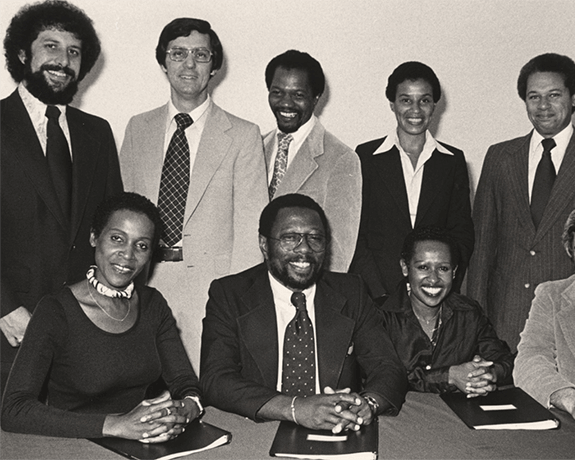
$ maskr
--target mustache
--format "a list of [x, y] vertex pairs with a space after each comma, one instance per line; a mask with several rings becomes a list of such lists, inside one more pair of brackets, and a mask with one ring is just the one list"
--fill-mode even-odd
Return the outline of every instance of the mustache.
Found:
[[75, 72], [71, 68], [66, 66], [66, 67], [60, 65], [48, 64], [45, 64], [41, 65], [40, 70], [45, 71], [59, 71], [63, 72], [67, 75], [75, 79], [77, 76]]

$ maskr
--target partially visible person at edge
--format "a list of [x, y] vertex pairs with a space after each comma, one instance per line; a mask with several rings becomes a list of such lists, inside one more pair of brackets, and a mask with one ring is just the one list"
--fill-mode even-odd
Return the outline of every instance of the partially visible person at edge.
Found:
[[[89, 268], [84, 280], [43, 298], [35, 310], [8, 381], [2, 408], [2, 430], [50, 436], [87, 438], [118, 437], [154, 443], [173, 439], [185, 430], [185, 425], [203, 412], [198, 381], [184, 350], [175, 321], [165, 300], [159, 292], [149, 287], [134, 286], [134, 279], [149, 261], [159, 238], [161, 223], [158, 211], [150, 201], [138, 194], [124, 193], [107, 199], [97, 210], [93, 220], [90, 243], [95, 249], [96, 265]], [[170, 390], [153, 399], [144, 399], [149, 386], [161, 377]], [[39, 399], [47, 379], [47, 403]]]
[[[565, 279], [543, 283], [537, 287], [529, 315], [519, 343], [514, 374], [515, 383], [546, 407], [555, 407], [565, 411], [575, 418], [575, 274]], [[575, 265], [575, 208], [567, 219], [562, 237], [564, 250]]]
[[404, 279], [397, 291], [386, 301], [381, 309], [385, 329], [389, 334], [399, 356], [407, 370], [410, 390], [439, 393], [459, 390], [471, 397], [485, 394], [496, 389], [498, 384], [509, 384], [513, 367], [513, 357], [506, 343], [499, 339], [489, 320], [478, 303], [451, 290], [458, 269], [459, 251], [457, 243], [446, 230], [434, 227], [418, 227], [407, 235], [403, 246], [400, 264]]
[[202, 338], [201, 384], [208, 404], [258, 421], [273, 420], [288, 420], [313, 429], [327, 429], [337, 433], [347, 429], [356, 430], [371, 423], [378, 415], [397, 415], [404, 401], [407, 384], [404, 369], [359, 276], [327, 271], [324, 267], [330, 241], [328, 220], [322, 208], [310, 197], [299, 194], [287, 194], [274, 199], [263, 211], [260, 218], [259, 244], [266, 262], [238, 274], [215, 280], [211, 285]]
[[474, 231], [471, 216], [469, 180], [465, 157], [461, 150], [435, 140], [429, 130], [437, 104], [441, 97], [441, 88], [438, 78], [431, 68], [420, 62], [405, 62], [396, 68], [389, 77], [386, 94], [397, 121], [397, 128], [387, 136], [360, 145], [355, 149], [361, 161], [363, 181], [362, 215], [357, 246], [350, 272], [361, 274], [368, 286], [370, 293], [377, 303], [382, 304], [388, 296], [394, 292], [403, 277], [398, 263], [401, 247], [406, 236], [412, 229], [424, 226], [445, 227], [458, 244], [461, 256], [453, 287], [454, 291], [459, 292], [474, 245]]
[[18, 85], [12, 94], [0, 102], [1, 208], [1, 332], [1, 383], [3, 387], [33, 310], [44, 295], [58, 290], [65, 284], [77, 282], [93, 261], [93, 251], [89, 244], [90, 220], [100, 202], [107, 197], [123, 191], [115, 142], [108, 122], [70, 106], [79, 84], [94, 66], [100, 54], [100, 43], [91, 19], [79, 8], [64, 1], [46, 1], [22, 7], [9, 24], [4, 41], [7, 69]]

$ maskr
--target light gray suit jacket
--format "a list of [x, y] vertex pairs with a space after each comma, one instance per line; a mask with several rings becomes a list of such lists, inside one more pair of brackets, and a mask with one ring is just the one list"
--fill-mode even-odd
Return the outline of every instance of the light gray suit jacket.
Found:
[[[327, 216], [331, 230], [332, 238], [330, 249], [330, 263], [325, 268], [331, 271], [347, 272], [353, 256], [357, 240], [361, 210], [361, 195], [362, 181], [359, 159], [353, 150], [344, 144], [326, 130], [317, 119], [316, 124], [291, 162], [287, 171], [277, 189], [275, 197], [291, 193], [300, 193], [311, 197], [322, 207]], [[266, 162], [269, 169], [275, 143], [274, 137], [277, 131], [273, 130], [264, 137], [264, 146]]]
[[566, 279], [544, 283], [536, 288], [535, 297], [518, 348], [518, 354], [515, 362], [514, 375], [515, 384], [522, 388], [542, 404], [548, 407], [551, 394], [560, 389], [571, 387], [575, 387], [575, 274]]
[[468, 296], [480, 302], [493, 324], [499, 337], [507, 342], [514, 352], [526, 321], [536, 286], [543, 282], [566, 278], [572, 274], [572, 263], [565, 255], [561, 238], [563, 227], [569, 214], [575, 207], [575, 134], [570, 140], [540, 224], [536, 230], [531, 217], [528, 189], [528, 164], [530, 135], [491, 146], [486, 155], [474, 203], [473, 217], [475, 228], [476, 242], [468, 273]]
[[[268, 201], [265, 165], [260, 131], [256, 125], [227, 113], [212, 102], [206, 114], [207, 118], [193, 166], [184, 219], [183, 262], [160, 262], [154, 267], [149, 284], [158, 288], [167, 299], [178, 322], [184, 344], [197, 372], [199, 365], [201, 333], [201, 322], [205, 312], [209, 286], [212, 280], [247, 268], [263, 261], [258, 245], [258, 222], [260, 213]], [[126, 190], [140, 193], [157, 204], [164, 155], [165, 129], [168, 113], [168, 104], [156, 109], [133, 117], [128, 124], [120, 155], [120, 163]]]

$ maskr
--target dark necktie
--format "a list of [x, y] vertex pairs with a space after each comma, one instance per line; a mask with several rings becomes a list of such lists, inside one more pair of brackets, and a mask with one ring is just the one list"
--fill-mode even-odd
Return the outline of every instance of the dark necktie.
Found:
[[282, 132], [278, 132], [278, 148], [274, 164], [272, 179], [268, 188], [269, 198], [271, 201], [277, 189], [287, 170], [287, 165], [289, 146], [294, 137], [290, 134], [286, 134]]
[[291, 302], [297, 309], [295, 316], [290, 322], [286, 328], [284, 340], [283, 357], [282, 382], [282, 392], [288, 395], [295, 396], [310, 396], [315, 394], [315, 352], [313, 327], [308, 315], [306, 308], [306, 301], [305, 294], [296, 291], [291, 298]]
[[175, 116], [177, 128], [171, 139], [165, 158], [162, 170], [159, 194], [158, 205], [163, 225], [162, 241], [170, 247], [182, 239], [184, 218], [186, 202], [190, 181], [190, 152], [185, 130], [194, 123], [189, 114], [180, 113]]
[[68, 143], [59, 123], [60, 110], [56, 106], [48, 105], [46, 110], [47, 124], [47, 134], [46, 157], [53, 184], [62, 210], [65, 216], [69, 219], [70, 215], [71, 192], [72, 180], [72, 165]]
[[550, 138], [542, 140], [543, 150], [542, 157], [537, 167], [532, 191], [531, 204], [531, 210], [532, 218], [536, 228], [538, 228], [551, 193], [552, 188], [556, 177], [556, 173], [554, 165], [551, 158], [551, 151], [556, 145], [555, 139]]

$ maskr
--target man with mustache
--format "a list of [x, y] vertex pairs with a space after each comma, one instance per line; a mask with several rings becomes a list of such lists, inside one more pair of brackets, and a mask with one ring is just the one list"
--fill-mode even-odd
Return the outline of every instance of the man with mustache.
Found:
[[78, 84], [94, 66], [100, 54], [100, 43], [90, 18], [80, 9], [64, 1], [47, 1], [23, 7], [11, 21], [4, 42], [7, 67], [18, 87], [10, 96], [0, 102], [1, 118], [1, 267], [2, 271], [1, 302], [2, 359], [1, 372], [3, 386], [33, 310], [42, 296], [83, 278], [93, 260], [93, 250], [89, 243], [91, 219], [98, 204], [107, 196], [123, 191], [115, 143], [109, 124], [104, 120], [69, 106], [78, 88]]
[[311, 197], [324, 208], [332, 229], [332, 249], [330, 257], [326, 264], [331, 271], [348, 272], [355, 249], [360, 222], [362, 181], [359, 158], [351, 149], [326, 130], [314, 114], [314, 110], [320, 99], [325, 87], [325, 78], [320, 63], [307, 53], [294, 50], [290, 50], [272, 59], [266, 68], [265, 74], [269, 104], [279, 126], [264, 137], [264, 145], [268, 176], [268, 188], [270, 199], [289, 193], [300, 193]]
[[575, 205], [575, 139], [572, 114], [575, 109], [575, 63], [569, 57], [552, 53], [534, 57], [521, 70], [517, 85], [519, 95], [525, 102], [528, 117], [535, 129], [528, 135], [491, 146], [486, 155], [475, 199], [473, 216], [476, 238], [476, 248], [471, 260], [468, 275], [468, 295], [482, 305], [500, 337], [515, 351], [529, 311], [536, 287], [543, 282], [567, 278], [573, 271], [572, 262], [564, 256], [561, 238], [564, 223]]
[[219, 277], [242, 270], [262, 260], [256, 241], [245, 237], [257, 232], [258, 215], [268, 202], [265, 179], [265, 165], [259, 127], [225, 111], [215, 104], [209, 94], [210, 83], [223, 64], [223, 46], [208, 21], [194, 18], [176, 18], [164, 27], [159, 38], [155, 56], [170, 85], [170, 100], [162, 106], [133, 117], [128, 124], [120, 153], [122, 175], [126, 189], [144, 195], [158, 205], [164, 226], [158, 257], [149, 277], [149, 284], [161, 291], [166, 298], [180, 327], [183, 342], [195, 370], [199, 367], [201, 328], [210, 282]]
[[201, 379], [207, 402], [215, 407], [260, 421], [269, 420], [287, 420], [315, 429], [328, 429], [336, 433], [346, 429], [358, 430], [380, 414], [396, 415], [404, 400], [406, 389], [406, 373], [359, 276], [324, 271], [326, 256], [329, 252], [330, 234], [326, 215], [321, 207], [310, 197], [298, 194], [287, 194], [274, 199], [263, 211], [260, 218], [259, 243], [265, 262], [243, 272], [214, 281], [211, 286], [202, 335]]

